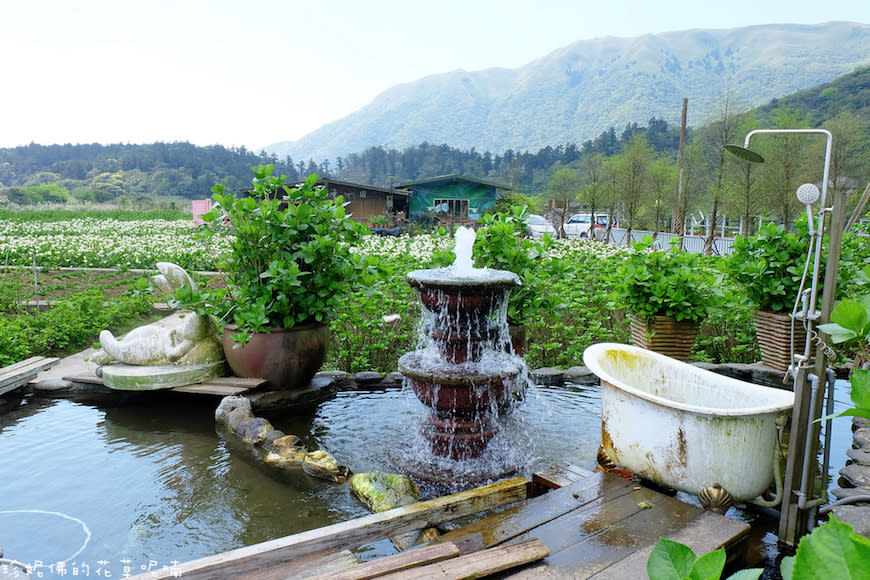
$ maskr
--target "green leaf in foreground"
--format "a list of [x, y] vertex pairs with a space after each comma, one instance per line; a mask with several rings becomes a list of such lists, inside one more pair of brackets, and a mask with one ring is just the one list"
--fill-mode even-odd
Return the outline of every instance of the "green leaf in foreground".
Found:
[[660, 538], [650, 555], [647, 564], [647, 572], [651, 580], [681, 580], [688, 577], [697, 558], [690, 548], [680, 543], [664, 538]]
[[829, 522], [817, 528], [810, 534], [801, 539], [795, 555], [793, 580], [816, 580], [820, 578], [839, 579], [854, 579], [870, 577], [867, 566], [870, 561], [870, 540], [856, 533], [850, 525], [840, 522], [832, 516]]

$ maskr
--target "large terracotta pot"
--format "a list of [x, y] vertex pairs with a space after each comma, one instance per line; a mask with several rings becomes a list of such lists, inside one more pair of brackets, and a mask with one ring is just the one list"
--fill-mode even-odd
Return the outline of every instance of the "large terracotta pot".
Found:
[[240, 345], [233, 340], [234, 328], [230, 326], [224, 327], [223, 345], [227, 362], [235, 374], [240, 377], [265, 378], [268, 382], [268, 388], [286, 390], [304, 388], [320, 368], [325, 360], [330, 334], [328, 326], [320, 324], [295, 326], [290, 329], [272, 328], [269, 333], [255, 333], [247, 344]]
[[631, 313], [630, 318], [630, 328], [634, 345], [663, 354], [680, 361], [685, 362], [689, 360], [692, 348], [699, 329], [699, 323], [687, 320], [677, 321], [671, 317], [658, 315], [650, 322]]
[[[762, 357], [762, 363], [777, 370], [786, 371], [792, 362], [791, 317], [785, 313], [777, 313], [766, 311], [753, 311], [753, 320], [755, 325], [757, 338]], [[806, 332], [801, 322], [795, 321], [794, 352], [803, 353], [806, 340]]]

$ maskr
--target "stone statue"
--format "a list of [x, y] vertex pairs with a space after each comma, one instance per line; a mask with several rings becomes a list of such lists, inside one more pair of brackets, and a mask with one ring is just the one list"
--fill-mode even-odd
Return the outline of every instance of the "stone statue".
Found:
[[[102, 348], [90, 359], [98, 364], [103, 365], [116, 361], [132, 365], [152, 366], [171, 365], [208, 364], [223, 361], [223, 349], [216, 336], [216, 328], [209, 317], [191, 313], [179, 318], [180, 323], [174, 326], [145, 325], [131, 331], [121, 339], [117, 339], [110, 331], [105, 330], [100, 333], [99, 340]], [[185, 285], [193, 287], [194, 282], [186, 271], [175, 264], [162, 262], [156, 265], [161, 274], [153, 277], [155, 284], [167, 293], [172, 293], [177, 289]]]

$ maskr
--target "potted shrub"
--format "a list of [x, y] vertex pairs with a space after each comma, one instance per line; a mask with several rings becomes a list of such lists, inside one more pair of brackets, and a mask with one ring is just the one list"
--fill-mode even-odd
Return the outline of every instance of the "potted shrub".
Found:
[[273, 165], [253, 168], [252, 188], [247, 196], [238, 197], [226, 192], [224, 183], [213, 186], [214, 209], [200, 217], [206, 222], [201, 233], [206, 242], [222, 237], [230, 249], [219, 259], [218, 266], [225, 278], [226, 288], [201, 292], [184, 290], [176, 297], [200, 313], [214, 315], [224, 326], [223, 341], [227, 361], [237, 376], [265, 377], [273, 388], [291, 389], [305, 386], [323, 363], [329, 338], [328, 319], [339, 303], [357, 285], [369, 268], [365, 257], [352, 251], [352, 247], [368, 229], [351, 220], [340, 196], [332, 199], [326, 189], [314, 186], [318, 176], [312, 175], [297, 187], [285, 184], [286, 176], [273, 176]]
[[[733, 247], [733, 252], [727, 262], [728, 271], [743, 290], [747, 299], [752, 305], [756, 333], [764, 364], [776, 369], [786, 371], [791, 363], [792, 349], [791, 333], [792, 321], [790, 315], [801, 288], [801, 281], [808, 250], [808, 241], [793, 233], [788, 233], [783, 225], [768, 223], [760, 228], [756, 236], [750, 237], [736, 236]], [[794, 344], [803, 346], [806, 334], [802, 324], [795, 322]]]
[[705, 268], [701, 255], [684, 252], [676, 244], [666, 251], [652, 249], [652, 237], [647, 236], [640, 242], [634, 244], [632, 251], [618, 270], [616, 299], [629, 312], [633, 343], [683, 361], [688, 361], [701, 319], [707, 316], [711, 309], [719, 307], [723, 301], [721, 278], [713, 269]]

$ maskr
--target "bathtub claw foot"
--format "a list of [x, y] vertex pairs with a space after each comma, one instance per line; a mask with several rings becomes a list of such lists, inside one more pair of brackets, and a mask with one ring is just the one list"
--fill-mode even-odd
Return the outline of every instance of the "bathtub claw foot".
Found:
[[602, 470], [606, 472], [611, 470], [615, 468], [616, 464], [612, 458], [608, 455], [604, 447], [600, 446], [597, 452], [596, 460], [599, 466]]
[[698, 498], [704, 510], [713, 512], [722, 515], [733, 505], [733, 499], [731, 494], [717, 483], [711, 485], [702, 489], [698, 494]]

